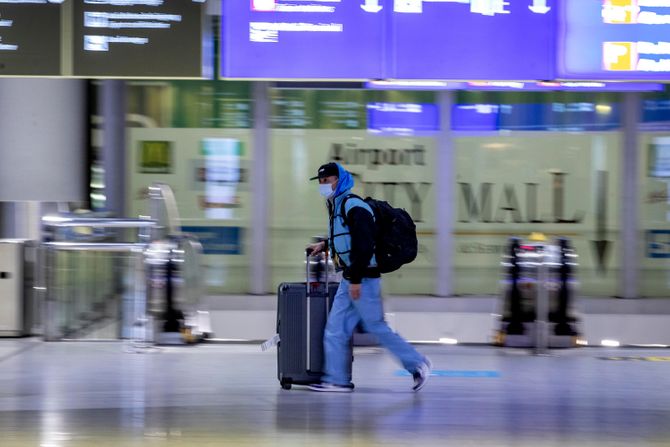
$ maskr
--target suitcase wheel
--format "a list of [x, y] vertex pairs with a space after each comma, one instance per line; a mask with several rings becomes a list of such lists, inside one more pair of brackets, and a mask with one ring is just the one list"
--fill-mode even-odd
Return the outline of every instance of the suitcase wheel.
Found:
[[291, 382], [286, 381], [282, 381], [281, 384], [282, 389], [286, 390], [290, 390], [292, 387], [292, 386]]

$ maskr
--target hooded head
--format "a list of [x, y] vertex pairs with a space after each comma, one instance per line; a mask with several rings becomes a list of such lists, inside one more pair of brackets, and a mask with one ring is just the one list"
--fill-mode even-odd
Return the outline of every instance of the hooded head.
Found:
[[311, 178], [310, 180], [320, 179], [320, 180], [332, 177], [337, 177], [337, 182], [335, 190], [332, 197], [336, 197], [353, 188], [354, 184], [354, 180], [352, 175], [338, 163], [331, 162], [320, 166], [317, 172], [317, 176]]

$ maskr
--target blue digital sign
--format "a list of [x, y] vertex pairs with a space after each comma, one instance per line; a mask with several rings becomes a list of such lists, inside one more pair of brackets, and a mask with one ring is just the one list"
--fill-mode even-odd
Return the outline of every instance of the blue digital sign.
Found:
[[577, 103], [515, 104], [463, 104], [455, 105], [452, 111], [452, 129], [456, 131], [483, 132], [504, 130], [519, 131], [553, 131], [564, 130], [587, 131], [600, 131], [616, 129], [620, 127], [620, 112], [617, 104], [597, 104], [590, 102], [575, 102]]
[[408, 133], [440, 131], [439, 113], [439, 109], [436, 104], [396, 103], [378, 103], [369, 103], [367, 107], [368, 129], [373, 131], [388, 132], [404, 132]]
[[228, 78], [321, 79], [363, 79], [383, 77], [384, 39], [385, 13], [378, 1], [360, 0], [317, 0], [302, 2], [287, 0], [225, 0], [222, 7], [221, 76]]
[[391, 27], [390, 50], [391, 78], [405, 79], [508, 80], [548, 80], [554, 78], [555, 28], [556, 11], [551, 0], [498, 0], [442, 1], [405, 0], [394, 2]]
[[647, 258], [666, 259], [670, 258], [670, 230], [648, 230], [646, 236], [646, 240]]
[[203, 247], [203, 253], [207, 255], [239, 255], [243, 253], [242, 242], [242, 235], [243, 229], [239, 227], [205, 226], [185, 226], [181, 228], [183, 232], [188, 233], [198, 238]]
[[554, 78], [556, 9], [552, 6], [555, 0], [227, 0], [222, 3], [221, 76], [225, 78], [274, 79], [444, 79], [546, 80]]
[[564, 0], [561, 4], [561, 15], [562, 27], [559, 37], [558, 77], [565, 79], [634, 80], [670, 80], [670, 2], [655, 0]]
[[500, 129], [499, 120], [501, 106], [496, 104], [467, 104], [463, 105], [458, 105], [453, 107], [451, 120], [452, 122], [452, 129], [456, 131], [470, 131], [477, 132], [496, 131]]
[[457, 90], [480, 91], [566, 91], [589, 92], [595, 91], [618, 92], [639, 92], [664, 91], [664, 84], [646, 82], [607, 82], [585, 81], [567, 81], [563, 82], [547, 81], [533, 82], [511, 81], [480, 81], [466, 82], [411, 80], [396, 81], [384, 80], [366, 81], [366, 88], [381, 90]]
[[658, 130], [667, 130], [670, 125], [670, 100], [649, 99], [651, 100], [644, 100], [643, 103], [642, 122], [647, 124], [646, 130], [652, 130], [648, 127], [654, 127], [661, 128]]

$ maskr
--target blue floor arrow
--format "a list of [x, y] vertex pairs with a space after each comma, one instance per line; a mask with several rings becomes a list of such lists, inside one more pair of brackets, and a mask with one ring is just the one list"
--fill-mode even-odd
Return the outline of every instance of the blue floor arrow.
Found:
[[[465, 378], [497, 378], [502, 377], [500, 373], [496, 371], [478, 370], [434, 370], [431, 372], [431, 376], [438, 377]], [[411, 374], [404, 370], [400, 370], [395, 373], [396, 376], [411, 376]]]

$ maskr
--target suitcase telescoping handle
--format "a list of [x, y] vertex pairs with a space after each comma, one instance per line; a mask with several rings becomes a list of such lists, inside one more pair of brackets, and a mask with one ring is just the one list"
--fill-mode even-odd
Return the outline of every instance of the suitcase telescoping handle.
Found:
[[[305, 281], [306, 289], [306, 332], [307, 330], [306, 339], [306, 362], [307, 370], [311, 370], [311, 306], [310, 291], [311, 287], [310, 282], [310, 262], [309, 258], [313, 251], [310, 247], [305, 250], [306, 258], [306, 283]], [[325, 250], [325, 298], [324, 302], [326, 307], [326, 317], [329, 312], [329, 302], [330, 298], [329, 293], [329, 281], [328, 250]]]
[[310, 257], [313, 251], [314, 250], [308, 247], [305, 251], [306, 259], [305, 263], [306, 269], [305, 283], [306, 285], [306, 297], [309, 298], [310, 294], [310, 284], [309, 280], [310, 274]]
[[[305, 261], [306, 269], [306, 275], [307, 297], [311, 296], [310, 295], [310, 265], [309, 258], [312, 254], [313, 250], [310, 248], [306, 248], [305, 252], [306, 256], [306, 263]], [[327, 248], [324, 252], [325, 256], [325, 286], [326, 294], [328, 293], [329, 283], [329, 269], [328, 260], [329, 252]]]

